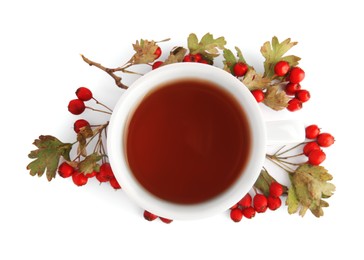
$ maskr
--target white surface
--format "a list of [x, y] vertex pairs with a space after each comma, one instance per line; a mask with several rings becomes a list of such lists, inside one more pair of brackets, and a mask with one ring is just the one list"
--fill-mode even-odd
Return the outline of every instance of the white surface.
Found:
[[[312, 4], [301, 1], [228, 1], [207, 4], [202, 1], [183, 1], [173, 4], [157, 1], [19, 1], [0, 2], [0, 73], [2, 130], [0, 200], [0, 259], [210, 259], [252, 258], [267, 259], [321, 259], [342, 258], [358, 259], [363, 255], [361, 238], [364, 231], [362, 217], [362, 188], [364, 184], [362, 165], [363, 129], [361, 125], [363, 108], [361, 104], [364, 93], [362, 83], [363, 42], [362, 25], [364, 21], [358, 1], [320, 1]], [[187, 222], [179, 220], [167, 226], [159, 221], [149, 223], [142, 218], [142, 211], [118, 191], [114, 191], [107, 185], [99, 186], [96, 180], [81, 188], [74, 186], [69, 179], [58, 178], [50, 183], [44, 178], [31, 177], [24, 168], [29, 162], [27, 155], [33, 148], [32, 141], [41, 134], [52, 134], [65, 141], [73, 141], [72, 124], [77, 117], [67, 113], [67, 102], [75, 97], [74, 92], [81, 84], [90, 87], [96, 96], [112, 107], [121, 93], [106, 74], [85, 64], [80, 58], [79, 53], [109, 66], [118, 66], [131, 55], [131, 43], [140, 38], [160, 40], [172, 36], [171, 42], [162, 44], [163, 49], [183, 43], [190, 32], [195, 32], [200, 36], [206, 32], [225, 36], [230, 47], [239, 46], [244, 52], [247, 60], [261, 70], [263, 60], [259, 52], [261, 45], [275, 35], [281, 40], [290, 37], [299, 43], [291, 52], [303, 58], [300, 64], [307, 74], [302, 86], [310, 90], [312, 97], [302, 111], [295, 113], [284, 112], [276, 113], [262, 106], [266, 119], [302, 119], [306, 124], [316, 123], [325, 131], [333, 133], [337, 141], [334, 146], [327, 150], [327, 160], [323, 163], [333, 175], [337, 190], [334, 196], [328, 200], [330, 207], [325, 210], [325, 216], [317, 219], [308, 213], [304, 218], [287, 215], [285, 206], [277, 211], [258, 215], [253, 219], [234, 224], [226, 214], [203, 220]], [[87, 112], [83, 117], [95, 123], [100, 122]], [[127, 82], [133, 81], [136, 76], [127, 76]], [[267, 164], [268, 169], [273, 169], [272, 165]], [[277, 174], [279, 181], [284, 178]]]

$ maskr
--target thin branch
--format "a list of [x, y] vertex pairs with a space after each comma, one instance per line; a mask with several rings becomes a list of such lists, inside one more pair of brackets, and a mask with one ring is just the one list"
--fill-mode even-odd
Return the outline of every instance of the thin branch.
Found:
[[88, 64], [91, 66], [94, 66], [104, 71], [110, 75], [115, 81], [115, 84], [119, 87], [123, 89], [127, 89], [128, 87], [121, 82], [122, 77], [117, 76], [114, 72], [124, 70], [120, 67], [115, 69], [110, 69], [105, 67], [100, 64], [90, 60], [83, 55], [81, 54], [82, 59]]

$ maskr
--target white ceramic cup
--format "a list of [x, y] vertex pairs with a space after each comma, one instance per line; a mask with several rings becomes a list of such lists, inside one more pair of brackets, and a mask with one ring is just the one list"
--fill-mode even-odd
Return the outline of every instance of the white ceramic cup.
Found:
[[[174, 219], [196, 219], [210, 216], [225, 211], [240, 200], [253, 186], [261, 171], [266, 153], [266, 148], [268, 144], [300, 142], [304, 140], [304, 124], [294, 121], [286, 121], [264, 122], [259, 106], [249, 90], [237, 78], [217, 67], [195, 63], [178, 63], [161, 67], [146, 74], [134, 82], [122, 95], [115, 107], [111, 117], [108, 132], [107, 145], [109, 160], [115, 176], [127, 195], [141, 207], [159, 216]], [[155, 88], [167, 82], [187, 78], [203, 79], [214, 83], [232, 94], [244, 110], [251, 129], [251, 145], [250, 158], [239, 178], [224, 192], [211, 200], [196, 204], [176, 204], [161, 199], [150, 193], [137, 181], [128, 165], [125, 149], [125, 133], [127, 129], [127, 124], [133, 112], [145, 95], [151, 92]]]

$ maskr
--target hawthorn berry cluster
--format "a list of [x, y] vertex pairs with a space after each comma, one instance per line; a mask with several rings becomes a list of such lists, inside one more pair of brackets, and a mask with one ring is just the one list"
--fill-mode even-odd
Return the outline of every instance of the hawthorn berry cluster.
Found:
[[[300, 67], [294, 66], [296, 67], [291, 67], [287, 61], [280, 61], [275, 64], [274, 68], [275, 76], [278, 77], [284, 78], [284, 90], [287, 95], [292, 98], [288, 101], [287, 110], [293, 112], [302, 109], [302, 104], [306, 102], [310, 99], [310, 93], [308, 90], [302, 89], [300, 83], [305, 77], [305, 72]], [[261, 89], [251, 90], [251, 92], [257, 101], [260, 102], [264, 101], [265, 95], [264, 91]]]
[[275, 181], [270, 184], [269, 189], [269, 196], [264, 196], [266, 195], [256, 192], [253, 199], [249, 192], [236, 204], [230, 208], [230, 218], [235, 222], [240, 222], [243, 217], [250, 219], [254, 217], [256, 213], [262, 213], [266, 212], [267, 208], [273, 211], [277, 209], [281, 206], [282, 202], [280, 197], [283, 193], [283, 188], [281, 184]]
[[326, 155], [322, 149], [320, 149], [324, 147], [326, 148], [332, 145], [335, 141], [334, 137], [329, 133], [320, 133], [320, 129], [317, 125], [313, 124], [306, 127], [305, 131], [306, 133], [306, 138], [308, 139], [315, 140], [313, 141], [307, 142], [303, 148], [303, 152], [308, 158], [308, 162], [312, 165], [319, 165], [326, 159]]
[[73, 181], [75, 185], [80, 186], [87, 184], [88, 180], [89, 179], [94, 177], [101, 183], [105, 182], [109, 182], [111, 186], [115, 189], [121, 189], [121, 187], [117, 181], [114, 175], [110, 165], [108, 162], [102, 163], [98, 171], [93, 171], [90, 173], [86, 173], [80, 172], [78, 168], [71, 165], [73, 163], [63, 162], [59, 165], [58, 169], [58, 173], [61, 177], [65, 178], [72, 177], [72, 181]]

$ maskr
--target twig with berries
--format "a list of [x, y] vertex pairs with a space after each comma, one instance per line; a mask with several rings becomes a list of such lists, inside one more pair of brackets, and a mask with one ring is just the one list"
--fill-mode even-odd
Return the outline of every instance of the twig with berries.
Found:
[[[107, 152], [104, 143], [109, 122], [108, 121], [102, 124], [92, 125], [85, 119], [79, 119], [74, 122], [73, 128], [76, 134], [76, 141], [72, 143], [63, 143], [56, 138], [50, 135], [40, 136], [34, 143], [38, 149], [33, 151], [29, 154], [29, 158], [34, 159], [27, 167], [31, 175], [36, 175], [41, 176], [46, 172], [47, 180], [51, 181], [57, 174], [64, 178], [72, 177], [73, 182], [78, 186], [82, 186], [86, 184], [90, 178], [95, 177], [100, 182], [109, 182], [114, 189], [119, 189], [121, 188], [116, 179], [107, 160]], [[87, 109], [97, 112], [111, 114], [112, 109], [96, 99], [88, 88], [84, 87], [79, 87], [76, 92], [77, 99], [71, 100], [68, 105], [68, 111], [75, 115], [80, 115]], [[94, 99], [95, 103], [103, 108], [100, 109], [88, 106], [84, 103]], [[74, 146], [77, 146], [77, 152], [73, 159], [70, 158], [70, 152]], [[88, 150], [92, 150], [91, 154]]]
[[[275, 210], [281, 206], [281, 196], [287, 196], [286, 201], [288, 212], [291, 214], [298, 212], [303, 217], [308, 209], [317, 217], [323, 216], [323, 208], [329, 205], [324, 199], [329, 198], [333, 193], [336, 187], [329, 182], [333, 178], [324, 167], [319, 165], [325, 160], [326, 156], [322, 149], [329, 147], [335, 142], [334, 137], [328, 133], [321, 133], [317, 125], [311, 125], [306, 127], [306, 135], [307, 141], [289, 148], [282, 147], [273, 154], [267, 154], [266, 157], [288, 174], [291, 185], [287, 187], [277, 182], [268, 172], [265, 168], [261, 171], [260, 176], [254, 185], [253, 190], [255, 194], [253, 200], [250, 193], [246, 194], [239, 202], [230, 209], [230, 218], [235, 222], [239, 222], [243, 217], [250, 218], [254, 217], [256, 213], [264, 213], [266, 209]], [[298, 163], [292, 160], [297, 160], [299, 158], [307, 158]], [[299, 150], [293, 155], [288, 153]]]

